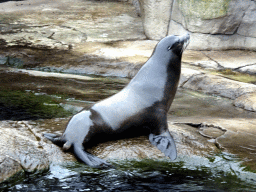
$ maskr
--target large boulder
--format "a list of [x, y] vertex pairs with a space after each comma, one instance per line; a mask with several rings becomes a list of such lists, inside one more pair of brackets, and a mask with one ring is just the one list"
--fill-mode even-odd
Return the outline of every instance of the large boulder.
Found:
[[51, 163], [61, 163], [67, 161], [69, 157], [67, 154], [63, 155], [61, 149], [54, 145], [49, 143], [45, 143], [46, 139], [43, 138], [41, 134], [37, 133], [35, 124], [28, 121], [1, 121], [0, 124], [0, 183], [19, 173], [21, 175], [27, 172], [29, 173], [40, 172], [48, 169]]
[[191, 33], [191, 42], [189, 46], [190, 49], [204, 50], [235, 49], [243, 49], [256, 50], [256, 1], [248, 0], [196, 0], [198, 1], [190, 0], [167, 0], [163, 1], [151, 0], [140, 0], [141, 12], [145, 34], [148, 38], [157, 40], [169, 34], [181, 35], [185, 33]]
[[201, 0], [197, 1], [187, 0], [182, 1], [180, 0], [175, 0], [172, 11], [169, 27], [169, 34], [174, 34], [179, 35], [190, 32], [192, 42], [189, 45], [191, 49], [204, 50], [245, 49], [256, 50], [256, 12], [256, 2], [247, 0], [229, 0], [205, 1]]
[[248, 2], [240, 0], [214, 0], [205, 1], [201, 0], [197, 1], [191, 0], [175, 0], [171, 19], [176, 22], [182, 24], [183, 27], [189, 31], [194, 33], [213, 34], [228, 34], [230, 35], [235, 33], [239, 26], [243, 18], [246, 8], [248, 8]]

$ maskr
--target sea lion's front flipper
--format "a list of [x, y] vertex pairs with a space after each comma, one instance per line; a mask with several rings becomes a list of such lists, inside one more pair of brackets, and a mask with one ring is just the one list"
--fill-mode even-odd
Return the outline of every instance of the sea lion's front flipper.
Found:
[[60, 135], [58, 135], [50, 133], [43, 133], [43, 136], [54, 143], [55, 144], [61, 146], [66, 142], [65, 139], [64, 141]]
[[86, 164], [94, 168], [102, 168], [111, 167], [111, 165], [112, 164], [108, 163], [102, 159], [99, 158], [84, 151], [83, 147], [81, 146], [83, 145], [77, 144], [75, 142], [74, 147], [74, 153], [78, 159], [79, 159], [85, 163]]
[[167, 131], [159, 135], [150, 134], [149, 137], [150, 142], [155, 146], [167, 156], [172, 160], [175, 160], [177, 156], [177, 152], [175, 143], [169, 132], [170, 131]]

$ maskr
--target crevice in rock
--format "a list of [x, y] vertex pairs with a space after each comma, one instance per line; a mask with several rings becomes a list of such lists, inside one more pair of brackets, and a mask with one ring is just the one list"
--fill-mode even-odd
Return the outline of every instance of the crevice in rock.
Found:
[[208, 128], [209, 127], [219, 129], [222, 131], [226, 132], [227, 130], [224, 128], [216, 125], [204, 123], [195, 123], [189, 122], [187, 123], [174, 123], [177, 124], [183, 124], [196, 128]]
[[213, 59], [209, 56], [208, 55], [201, 51], [200, 51], [202, 54], [212, 61], [216, 63], [218, 68], [220, 69], [218, 70], [225, 69], [219, 62]]
[[[244, 10], [244, 12], [240, 22], [235, 32], [235, 33], [244, 37], [248, 37], [249, 36], [245, 36], [238, 33], [238, 31], [241, 25], [245, 15], [246, 15], [246, 9], [247, 11], [250, 5], [248, 5]], [[253, 38], [255, 38], [254, 36]]]
[[215, 139], [215, 144], [216, 148], [221, 149], [225, 149], [222, 147], [221, 146]]
[[235, 68], [236, 69], [232, 69], [235, 71], [245, 67], [256, 65], [256, 63], [252, 63], [254, 64], [249, 64]]
[[[22, 163], [19, 161], [8, 155], [6, 155], [6, 157], [17, 163], [22, 169], [25, 173], [26, 171], [26, 169], [23, 165], [22, 167]], [[6, 159], [6, 158], [5, 157], [5, 159]]]
[[[255, 37], [248, 36], [242, 35], [238, 33], [233, 32], [235, 33], [233, 34], [229, 34], [215, 33], [216, 34], [201, 32], [193, 32], [186, 28], [180, 23], [176, 21], [171, 19], [170, 22], [173, 21], [177, 24], [180, 25], [181, 25], [182, 28], [191, 34], [200, 34], [198, 35], [202, 34], [204, 35], [219, 36], [230, 36], [237, 35], [242, 37], [246, 37], [244, 38], [248, 37], [256, 39]], [[246, 48], [240, 48], [242, 47], [238, 48], [242, 50], [246, 50], [249, 48], [244, 47]], [[211, 50], [210, 48], [209, 50]], [[249, 50], [251, 50], [250, 48]], [[199, 49], [198, 51], [200, 51]], [[186, 23], [186, 20], [185, 21]]]
[[207, 138], [214, 139], [216, 139], [220, 136], [212, 136], [208, 135], [203, 132], [205, 128], [206, 129], [210, 128], [217, 129], [223, 132], [222, 136], [223, 135], [224, 135], [227, 130], [222, 127], [216, 125], [203, 123], [183, 123], [185, 124], [192, 127], [199, 129], [199, 134]]
[[[246, 13], [247, 12], [245, 10], [244, 12], [242, 16], [241, 20], [233, 34], [237, 34], [240, 35], [238, 32], [239, 29], [244, 17]], [[245, 9], [246, 10], [247, 10], [248, 7]]]
[[56, 33], [54, 32], [48, 37], [46, 38], [53, 39], [53, 35]]
[[[172, 19], [171, 18], [170, 23], [172, 21], [179, 25], [181, 25], [181, 27], [189, 33], [190, 33], [190, 35], [196, 32], [192, 32], [184, 26], [183, 27], [182, 23], [180, 23]], [[184, 17], [182, 13], [181, 13], [183, 17]], [[184, 20], [185, 22], [186, 24], [186, 20]]]
[[86, 36], [86, 41], [88, 38], [87, 34], [75, 28], [67, 26], [61, 25], [63, 26], [60, 26], [58, 27], [70, 29], [78, 32]]
[[170, 16], [169, 21], [167, 27], [167, 36], [169, 33], [169, 29], [170, 23], [172, 19], [173, 7], [175, 0], [173, 0], [172, 3], [170, 12]]
[[199, 74], [191, 75], [188, 79], [183, 82], [179, 87], [183, 87], [188, 81], [194, 77], [201, 75], [204, 75], [206, 73], [201, 73]]

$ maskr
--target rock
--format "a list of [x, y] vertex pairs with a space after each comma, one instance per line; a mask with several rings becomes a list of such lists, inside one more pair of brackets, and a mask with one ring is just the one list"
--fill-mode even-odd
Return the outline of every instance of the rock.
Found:
[[201, 74], [203, 73], [197, 70], [192, 69], [190, 68], [182, 67], [180, 79], [179, 83], [179, 87], [182, 87], [192, 76]]
[[227, 50], [225, 51], [203, 51], [203, 55], [204, 53], [207, 57], [216, 62], [223, 68], [231, 69], [235, 70], [248, 65], [249, 66], [256, 63], [256, 52], [251, 51], [239, 50]]
[[24, 171], [22, 167], [19, 162], [18, 162], [10, 157], [6, 155], [2, 156], [0, 156], [0, 183], [9, 178], [13, 176], [18, 173], [23, 172], [24, 174]]
[[182, 59], [183, 63], [184, 63], [197, 66], [204, 68], [219, 70], [222, 69], [231, 69], [235, 71], [251, 74], [256, 74], [256, 52], [244, 50], [236, 50], [214, 51], [204, 51], [186, 50], [183, 55]]
[[[140, 2], [142, 13], [144, 30], [147, 37], [151, 39], [159, 39], [165, 35], [166, 27], [168, 27], [168, 34], [182, 35], [189, 32], [191, 35], [191, 42], [188, 48], [199, 50], [236, 49], [243, 49], [256, 50], [256, 5], [255, 1], [245, 0], [226, 0], [208, 1], [200, 0], [196, 1], [192, 0], [171, 0], [167, 1], [141, 0]], [[162, 16], [158, 13], [167, 13]]]
[[218, 69], [222, 68], [221, 67], [218, 63], [205, 54], [204, 52], [191, 50], [186, 50], [183, 55], [182, 57], [182, 61], [185, 63], [191, 64], [192, 65], [199, 66], [203, 68]]
[[199, 33], [192, 33], [188, 31], [180, 24], [172, 20], [170, 23], [169, 28], [169, 35], [173, 34], [176, 35], [183, 35], [189, 32], [191, 36], [191, 40], [189, 46], [188, 44], [188, 49], [201, 50], [224, 50], [237, 49], [241, 49], [256, 50], [256, 38], [242, 36], [238, 34], [230, 35], [215, 35]]
[[[8, 2], [0, 4], [0, 10], [4, 11], [0, 15], [4, 14], [3, 18], [9, 18], [1, 24], [0, 45], [5, 47], [14, 46], [20, 46], [44, 49], [60, 49], [67, 50], [72, 48], [87, 41], [93, 42], [98, 41], [102, 42], [145, 39], [141, 18], [136, 15], [134, 7], [126, 1], [122, 3], [113, 1], [109, 2], [87, 1], [77, 1], [75, 6], [71, 0], [54, 2], [48, 1], [41, 5], [30, 0], [28, 0], [32, 7], [36, 7], [36, 8], [26, 12], [26, 14], [20, 14], [9, 7]], [[24, 8], [29, 9], [27, 0], [23, 7]]]
[[238, 34], [249, 37], [256, 37], [256, 32], [255, 34], [256, 28], [256, 5], [255, 1], [251, 1], [249, 6], [247, 10], [245, 12], [242, 20], [237, 32]]
[[[27, 25], [23, 26], [25, 29], [19, 30], [16, 29], [20, 26], [11, 24], [5, 32], [5, 33], [0, 35], [0, 39], [4, 39], [5, 43], [4, 47], [5, 46], [24, 46], [36, 48], [62, 49], [69, 49], [69, 45], [85, 42], [87, 38], [86, 34], [77, 30], [73, 28], [62, 26], [52, 26], [38, 25], [40, 26]], [[8, 24], [5, 25], [8, 26]]]
[[157, 41], [141, 40], [139, 41], [131, 41], [133, 42], [125, 41], [115, 43], [111, 46], [102, 45], [101, 48], [98, 48], [97, 51], [90, 53], [92, 55], [96, 55], [100, 57], [102, 57], [106, 59], [121, 59], [135, 57], [142, 57], [149, 58], [151, 55], [155, 47], [158, 42]]
[[98, 144], [98, 145], [93, 147], [90, 149], [88, 149], [89, 152], [101, 158], [106, 159], [126, 159], [147, 158], [165, 158], [164, 154], [161, 153], [156, 147], [152, 147], [152, 144], [149, 142], [148, 137], [142, 136], [138, 138], [131, 138], [114, 141], [110, 141], [103, 143]]
[[172, 1], [174, 0], [164, 0], [160, 1], [156, 0], [139, 0], [140, 4], [140, 8], [143, 22], [144, 31], [147, 38], [151, 39], [158, 40], [166, 36], [168, 32], [168, 25], [169, 23], [172, 6]]
[[8, 58], [9, 57], [4, 57], [0, 56], [0, 65], [2, 65], [7, 64]]
[[6, 47], [9, 46], [20, 46], [37, 48], [41, 48], [58, 49], [68, 49], [68, 45], [66, 44], [50, 38], [42, 34], [38, 33], [38, 28], [33, 30], [28, 31], [24, 31], [19, 33], [12, 34], [11, 30], [9, 33], [10, 34], [0, 34], [0, 39], [3, 39], [5, 43], [3, 44], [2, 45]]
[[[129, 159], [136, 158], [134, 159], [147, 158], [153, 159], [156, 158], [166, 158], [165, 155], [150, 143], [147, 136], [142, 136], [138, 138], [134, 138], [124, 139], [116, 141], [110, 141], [105, 143], [101, 143], [96, 146], [89, 149], [89, 152], [99, 157], [106, 159]], [[168, 124], [170, 132], [174, 139], [176, 144], [177, 150], [179, 154], [178, 156], [191, 156], [195, 155], [202, 156], [206, 156], [212, 152], [217, 152], [218, 149], [216, 148], [215, 144], [207, 141], [208, 139], [198, 134], [198, 130], [192, 127], [188, 126], [184, 124], [174, 124], [170, 122]]]
[[[230, 152], [237, 155], [244, 160], [245, 164], [249, 166], [251, 170], [256, 170], [255, 157], [256, 148], [255, 145], [256, 142], [255, 133], [252, 134], [250, 130], [255, 128], [255, 124], [250, 127], [249, 127], [247, 123], [236, 122], [237, 123], [235, 126], [239, 127], [239, 131], [228, 130], [225, 134], [217, 138], [216, 141], [218, 146], [223, 149], [227, 149]], [[246, 126], [246, 128], [250, 131], [241, 130], [240, 127], [242, 126]], [[231, 122], [229, 121], [230, 125], [234, 125], [235, 122]], [[244, 119], [245, 122], [248, 120]]]
[[183, 86], [185, 88], [191, 89], [204, 92], [205, 93], [217, 95], [224, 97], [226, 97], [231, 99], [235, 99], [240, 96], [246, 93], [256, 92], [256, 85], [235, 81], [221, 77], [222, 76], [216, 76], [207, 74], [198, 74], [200, 75], [195, 75], [190, 78]]
[[139, 17], [141, 16], [141, 12], [139, 0], [130, 0], [131, 2], [129, 3], [132, 3], [135, 8], [136, 12]]
[[71, 21], [68, 20], [65, 24], [66, 27], [71, 27], [81, 32], [83, 32], [87, 34], [87, 41], [90, 42], [109, 42], [113, 41], [134, 40], [141, 40], [147, 38], [144, 34], [142, 25], [141, 20], [141, 18], [129, 15], [128, 13], [124, 13], [120, 15], [113, 15], [108, 17], [92, 19]]
[[37, 171], [38, 172], [48, 169], [51, 163], [57, 163], [64, 162], [66, 159], [63, 157], [62, 152], [59, 148], [51, 144], [45, 143], [44, 140], [40, 134], [37, 134], [33, 126], [29, 122], [25, 121], [1, 121], [0, 124], [0, 182], [1, 182], [20, 172], [28, 172], [32, 173]]
[[199, 134], [199, 129], [196, 128], [182, 123], [173, 123], [169, 122], [168, 124], [169, 130], [175, 141], [178, 153], [178, 158], [183, 155], [190, 156], [196, 155], [199, 156], [207, 156], [212, 153], [217, 152], [217, 148], [213, 142], [208, 142], [208, 138], [203, 136]]
[[234, 105], [237, 107], [239, 107], [247, 110], [256, 112], [256, 93], [249, 93], [245, 94], [239, 97], [234, 100]]
[[256, 140], [255, 136], [256, 132], [255, 125], [256, 125], [256, 121], [253, 117], [252, 119], [236, 117], [232, 118], [208, 117], [182, 117], [173, 119], [175, 125], [189, 125], [193, 128], [194, 126], [195, 131], [199, 134], [203, 133], [204, 137], [208, 138], [208, 142], [213, 142], [212, 137], [217, 146], [224, 151], [234, 154], [238, 155], [242, 159], [244, 160], [244, 164], [248, 165], [252, 170], [256, 170], [256, 163], [255, 165], [256, 158], [255, 154], [256, 150], [256, 145], [255, 147]]
[[241, 67], [237, 69], [236, 70], [240, 72], [246, 73], [254, 75], [256, 75], [256, 64], [251, 65], [242, 67]]
[[249, 5], [249, 1], [247, 2], [240, 0], [234, 0], [230, 1], [228, 0], [206, 1], [201, 0], [197, 1], [189, 0], [179, 1], [181, 0], [176, 0], [174, 3], [174, 7], [182, 13], [178, 15], [180, 17], [181, 15], [185, 18], [179, 18], [175, 15], [172, 14], [172, 20], [177, 22], [182, 21], [181, 23], [184, 27], [186, 29], [191, 32], [195, 33], [212, 34], [227, 34], [229, 35], [234, 34], [241, 22], [245, 11]]
[[[232, 0], [232, 1], [227, 0], [209, 1], [195, 1], [189, 0], [183, 1], [175, 0], [173, 6], [171, 19], [169, 27], [169, 34], [175, 34], [180, 35], [190, 31], [191, 35], [191, 41], [189, 48], [198, 50], [237, 49], [245, 49], [256, 50], [256, 42], [255, 33], [256, 26], [255, 7], [255, 2], [253, 1]], [[247, 31], [247, 25], [250, 30]]]

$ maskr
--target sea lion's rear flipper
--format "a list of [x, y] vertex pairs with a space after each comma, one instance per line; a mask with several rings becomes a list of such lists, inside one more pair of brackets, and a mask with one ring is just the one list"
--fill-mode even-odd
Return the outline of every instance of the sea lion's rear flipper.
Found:
[[111, 164], [102, 159], [99, 158], [84, 151], [83, 147], [81, 147], [83, 146], [75, 143], [73, 146], [74, 146], [74, 153], [78, 159], [79, 159], [85, 163], [86, 164], [94, 168], [102, 168], [111, 167]]
[[175, 143], [173, 139], [168, 131], [167, 131], [162, 134], [158, 135], [150, 134], [149, 137], [150, 142], [155, 146], [167, 156], [172, 160], [175, 160], [177, 156], [177, 152]]
[[62, 139], [63, 138], [59, 135], [54, 134], [50, 133], [43, 133], [43, 136], [52, 142], [57, 145], [62, 146], [66, 141]]

